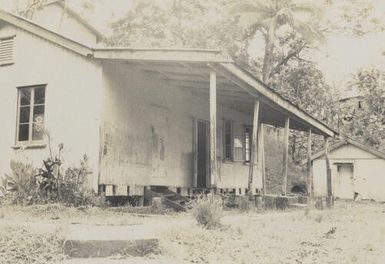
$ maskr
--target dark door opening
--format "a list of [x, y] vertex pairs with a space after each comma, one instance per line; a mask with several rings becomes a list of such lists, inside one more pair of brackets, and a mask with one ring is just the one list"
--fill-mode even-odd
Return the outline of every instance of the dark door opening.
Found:
[[207, 186], [207, 173], [208, 159], [207, 161], [208, 155], [208, 135], [207, 124], [204, 122], [198, 121], [197, 124], [197, 187], [200, 188], [206, 188]]

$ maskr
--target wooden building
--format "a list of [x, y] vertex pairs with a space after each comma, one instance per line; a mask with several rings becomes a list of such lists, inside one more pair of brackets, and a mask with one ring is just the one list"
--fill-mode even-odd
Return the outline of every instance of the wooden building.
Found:
[[243, 195], [246, 191], [259, 192], [263, 189], [263, 147], [262, 123], [284, 128], [286, 147], [283, 159], [286, 165], [282, 172], [283, 188], [282, 193], [286, 194], [286, 188], [289, 129], [308, 131], [328, 138], [335, 136], [336, 132], [276, 93], [262, 82], [238, 66], [229, 58], [214, 50], [182, 49], [157, 49], [107, 48], [93, 47], [49, 30], [29, 20], [0, 11], [0, 116], [2, 131], [0, 139], [0, 175], [8, 170], [10, 160], [22, 155], [37, 167], [48, 154], [47, 144], [42, 134], [34, 128], [39, 121], [50, 133], [53, 145], [63, 142], [65, 147], [64, 157], [67, 165], [76, 164], [85, 152], [88, 156], [93, 173], [90, 182], [95, 189], [104, 190], [108, 196], [143, 195], [145, 186], [163, 186], [185, 195], [194, 188], [211, 188], [234, 191]]
[[[346, 139], [338, 142], [330, 147], [330, 157], [332, 181], [332, 188], [334, 197], [342, 199], [372, 199], [378, 201], [385, 201], [385, 195], [384, 191], [385, 183], [385, 154], [364, 144], [358, 142], [351, 139]], [[326, 196], [327, 192], [327, 184], [324, 176], [326, 172], [325, 167], [325, 158], [324, 151], [320, 151], [312, 156], [312, 166], [314, 181], [314, 196]]]

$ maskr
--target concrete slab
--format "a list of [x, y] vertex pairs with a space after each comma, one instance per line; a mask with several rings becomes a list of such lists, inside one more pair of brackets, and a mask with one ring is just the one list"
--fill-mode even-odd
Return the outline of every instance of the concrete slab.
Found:
[[85, 258], [67, 259], [62, 262], [62, 264], [162, 264], [177, 263], [163, 258], [157, 259], [148, 259], [136, 257], [134, 258], [122, 259], [100, 258]]
[[106, 257], [115, 255], [144, 256], [150, 253], [157, 253], [158, 249], [158, 239], [153, 232], [151, 232], [143, 226], [82, 226], [71, 226], [68, 231], [67, 237], [64, 243], [64, 253], [68, 256], [76, 258]]

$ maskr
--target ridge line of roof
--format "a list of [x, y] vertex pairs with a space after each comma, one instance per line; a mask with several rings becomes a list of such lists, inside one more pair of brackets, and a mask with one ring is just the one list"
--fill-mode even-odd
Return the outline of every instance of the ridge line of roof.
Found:
[[[340, 140], [333, 144], [329, 147], [329, 152], [334, 150], [344, 145], [350, 144], [368, 152], [380, 158], [385, 159], [385, 153], [374, 148], [373, 147], [353, 139], [349, 138], [345, 138]], [[314, 160], [325, 155], [325, 150], [324, 148], [319, 151], [315, 153], [311, 156], [311, 160]]]

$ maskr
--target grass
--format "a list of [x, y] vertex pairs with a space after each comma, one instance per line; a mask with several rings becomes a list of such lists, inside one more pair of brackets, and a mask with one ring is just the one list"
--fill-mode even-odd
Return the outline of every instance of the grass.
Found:
[[192, 213], [198, 224], [204, 226], [205, 228], [212, 229], [220, 226], [220, 220], [223, 214], [222, 199], [220, 196], [210, 196], [206, 197], [202, 197], [197, 199], [193, 203]]
[[[3, 214], [0, 224], [0, 263], [27, 263], [54, 263], [62, 258], [61, 245], [64, 233], [56, 228], [48, 230], [45, 223], [49, 222], [49, 226], [60, 227], [79, 221], [84, 224], [97, 225], [102, 224], [119, 225], [154, 223], [169, 226], [159, 234], [162, 257], [175, 260], [171, 263], [289, 263], [382, 263], [385, 258], [384, 246], [385, 242], [385, 204], [366, 202], [357, 203], [338, 201], [332, 210], [318, 210], [268, 211], [261, 213], [250, 211], [246, 214], [237, 210], [225, 211], [216, 228], [210, 229], [191, 221], [191, 215], [185, 213], [169, 216], [149, 216], [130, 213], [131, 208], [86, 208], [80, 209], [64, 207], [60, 205], [0, 208], [0, 215]], [[21, 222], [33, 227], [40, 223], [40, 228], [25, 228]], [[179, 221], [188, 221], [189, 225], [178, 226]]]
[[188, 229], [176, 229], [165, 232], [162, 236], [161, 245], [162, 254], [176, 260], [177, 263], [289, 263], [384, 263], [385, 255], [384, 249], [385, 239], [385, 205], [377, 203], [349, 203], [341, 201], [337, 203], [335, 209], [319, 211], [313, 208], [307, 212], [301, 211], [267, 212], [263, 214], [250, 213], [246, 214], [233, 214], [226, 216], [222, 219], [222, 226], [218, 229], [207, 230], [198, 224]]
[[0, 259], [2, 264], [53, 264], [59, 263], [64, 257], [62, 250], [63, 234], [59, 231], [54, 232], [34, 231], [28, 228], [4, 225], [0, 225]]

